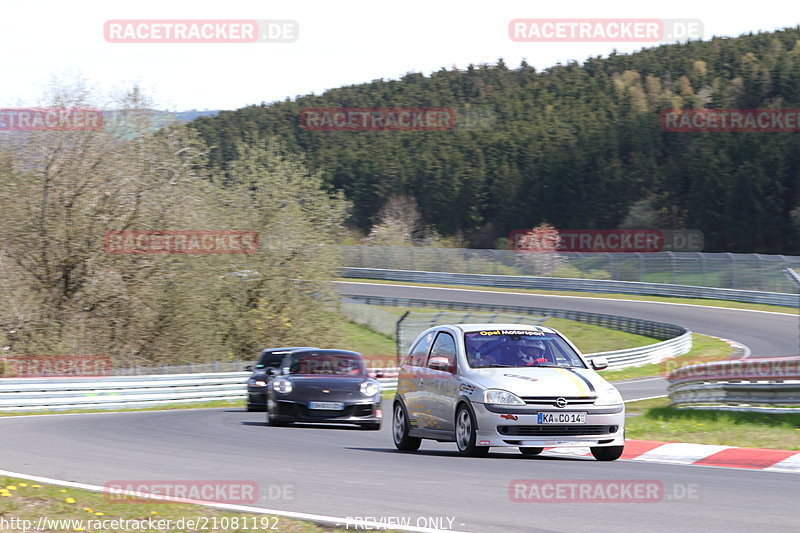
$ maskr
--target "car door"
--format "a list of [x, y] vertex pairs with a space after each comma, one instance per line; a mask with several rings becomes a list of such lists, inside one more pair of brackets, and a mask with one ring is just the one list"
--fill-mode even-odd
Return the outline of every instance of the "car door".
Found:
[[451, 332], [444, 330], [438, 332], [431, 349], [428, 359], [423, 384], [424, 397], [430, 406], [431, 423], [428, 429], [449, 434], [454, 433], [454, 406], [457, 398], [460, 382], [456, 373], [456, 339]]
[[418, 339], [410, 351], [402, 368], [398, 383], [398, 394], [404, 403], [409, 419], [409, 424], [412, 429], [425, 429], [430, 419], [422, 387], [426, 371], [425, 366], [431, 346], [436, 335], [436, 331], [431, 331]]

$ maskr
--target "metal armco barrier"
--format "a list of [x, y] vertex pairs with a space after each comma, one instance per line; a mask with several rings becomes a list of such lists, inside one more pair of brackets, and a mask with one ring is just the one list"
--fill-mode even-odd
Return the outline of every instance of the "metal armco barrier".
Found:
[[757, 359], [729, 360], [691, 365], [675, 370], [669, 374], [669, 396], [672, 405], [684, 407], [721, 409], [741, 411], [776, 412], [784, 412], [796, 409], [800, 413], [800, 358], [759, 358]]
[[343, 294], [344, 299], [362, 303], [386, 306], [443, 308], [454, 310], [485, 311], [568, 319], [617, 330], [652, 337], [664, 341], [650, 345], [622, 350], [592, 354], [586, 354], [587, 358], [603, 356], [608, 359], [609, 368], [620, 368], [660, 362], [667, 358], [686, 353], [691, 349], [692, 341], [691, 332], [680, 326], [634, 318], [568, 310], [532, 307], [456, 302], [410, 298], [394, 298]]
[[626, 281], [503, 275], [474, 274], [364, 268], [344, 268], [341, 272], [342, 277], [356, 279], [370, 279], [407, 282], [468, 285], [504, 288], [515, 288], [540, 290], [627, 294], [712, 299], [796, 307], [800, 307], [800, 301], [797, 294], [695, 286]]
[[[220, 373], [158, 375], [93, 378], [0, 378], [0, 411], [24, 411], [134, 408], [170, 404], [219, 400], [243, 400], [246, 396], [246, 381], [251, 372], [225, 372]], [[396, 390], [397, 369], [381, 369], [386, 377], [378, 379], [384, 390]]]

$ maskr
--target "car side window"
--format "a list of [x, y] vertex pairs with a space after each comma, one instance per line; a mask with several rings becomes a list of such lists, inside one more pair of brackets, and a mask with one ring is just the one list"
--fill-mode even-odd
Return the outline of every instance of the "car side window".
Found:
[[406, 364], [414, 366], [424, 366], [432, 343], [434, 338], [435, 332], [431, 332], [427, 334], [416, 343], [410, 352], [407, 358]]
[[428, 368], [450, 372], [455, 372], [456, 346], [453, 336], [445, 332], [440, 332], [437, 336], [432, 348], [427, 364]]

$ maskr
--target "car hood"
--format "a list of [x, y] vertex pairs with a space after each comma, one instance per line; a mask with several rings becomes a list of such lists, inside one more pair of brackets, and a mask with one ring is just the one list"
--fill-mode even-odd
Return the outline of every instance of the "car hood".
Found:
[[577, 368], [548, 368], [542, 367], [522, 368], [498, 368], [472, 369], [469, 377], [478, 384], [486, 388], [494, 388], [506, 390], [520, 396], [567, 396], [571, 397], [594, 396], [612, 386], [593, 370]]

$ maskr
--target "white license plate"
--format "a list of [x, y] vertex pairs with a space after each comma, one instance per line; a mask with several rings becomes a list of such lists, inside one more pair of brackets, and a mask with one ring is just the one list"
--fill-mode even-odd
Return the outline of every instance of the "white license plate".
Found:
[[586, 424], [586, 420], [587, 412], [538, 412], [538, 424]]
[[314, 401], [308, 403], [308, 408], [315, 410], [344, 410], [344, 402], [312, 402]]

